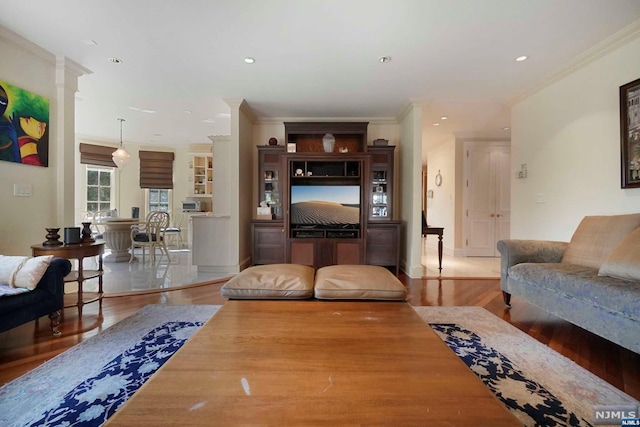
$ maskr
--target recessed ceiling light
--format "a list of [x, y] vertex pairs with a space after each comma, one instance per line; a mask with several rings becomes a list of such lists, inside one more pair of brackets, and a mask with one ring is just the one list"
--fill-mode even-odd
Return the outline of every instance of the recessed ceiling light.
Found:
[[439, 119], [443, 120], [447, 120], [448, 118], [448, 116], [443, 116]]
[[507, 131], [505, 130], [510, 130], [510, 127], [503, 127], [503, 130]]
[[214, 123], [214, 120], [211, 118], [209, 118], [201, 121], [204, 123]]
[[379, 58], [379, 62], [382, 63], [387, 63], [391, 61], [391, 57], [389, 56], [383, 56]]
[[516, 58], [515, 57], [515, 61], [520, 62], [525, 61], [528, 57], [525, 55], [521, 56], [520, 56]]
[[255, 61], [255, 59], [251, 57], [246, 57], [245, 59], [244, 57], [244, 62], [248, 64], [253, 64]]
[[192, 111], [188, 110], [185, 110], [184, 113], [187, 114], [192, 114]]
[[140, 111], [140, 108], [129, 106], [128, 108], [135, 111]]
[[434, 123], [433, 126], [438, 126], [441, 124], [439, 123]]
[[159, 133], [155, 133], [154, 132], [153, 136], [159, 137], [163, 135]]
[[156, 113], [156, 111], [154, 110], [145, 109], [141, 109], [140, 111], [145, 113], [152, 114]]
[[93, 40], [89, 39], [84, 39], [80, 41], [82, 42], [82, 43], [89, 46], [93, 46], [97, 45], [97, 42]]
[[123, 61], [121, 59], [114, 57], [110, 57], [109, 56], [108, 61], [115, 64], [121, 64]]

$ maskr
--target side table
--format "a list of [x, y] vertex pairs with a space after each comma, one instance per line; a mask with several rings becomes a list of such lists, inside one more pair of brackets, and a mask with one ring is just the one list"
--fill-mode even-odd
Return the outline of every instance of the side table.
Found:
[[[65, 302], [64, 307], [68, 307], [77, 306], [79, 315], [82, 316], [83, 305], [95, 301], [100, 301], [100, 307], [101, 307], [103, 291], [103, 256], [105, 243], [101, 239], [91, 243], [67, 244], [59, 246], [54, 246], [32, 245], [31, 247], [33, 256], [51, 255], [71, 260], [75, 259], [79, 261], [77, 270], [72, 270], [64, 279], [64, 283], [73, 282], [78, 282], [77, 300], [73, 294], [65, 295]], [[83, 292], [83, 281], [96, 277], [98, 278], [98, 292]], [[98, 270], [84, 270], [83, 265], [84, 258], [90, 257], [99, 256]]]

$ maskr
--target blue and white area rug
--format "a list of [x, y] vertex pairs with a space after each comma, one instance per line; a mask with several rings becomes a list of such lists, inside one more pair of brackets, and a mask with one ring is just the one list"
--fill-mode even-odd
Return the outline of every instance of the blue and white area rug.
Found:
[[[218, 310], [220, 306], [202, 305], [151, 305], [96, 336], [70, 349], [23, 376], [0, 388], [0, 426], [100, 426]], [[588, 426], [593, 423], [593, 405], [610, 405], [639, 404], [635, 400], [519, 330], [479, 307], [413, 307], [416, 311], [526, 426]]]
[[444, 341], [525, 426], [592, 426], [594, 421], [594, 405], [639, 405], [637, 401], [580, 366], [480, 307], [413, 307], [416, 311]]
[[32, 371], [0, 388], [0, 426], [100, 426], [154, 373], [218, 310], [220, 306], [206, 305], [148, 305], [130, 317], [59, 355]]

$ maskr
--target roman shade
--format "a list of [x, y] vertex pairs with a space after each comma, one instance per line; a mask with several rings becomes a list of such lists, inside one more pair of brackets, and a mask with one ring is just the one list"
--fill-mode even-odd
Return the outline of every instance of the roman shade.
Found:
[[110, 167], [116, 167], [116, 166], [112, 159], [112, 154], [117, 148], [104, 146], [81, 143], [79, 144], [80, 158], [80, 163], [90, 165]]
[[173, 170], [174, 152], [139, 151], [140, 167], [140, 188], [169, 189], [173, 189]]

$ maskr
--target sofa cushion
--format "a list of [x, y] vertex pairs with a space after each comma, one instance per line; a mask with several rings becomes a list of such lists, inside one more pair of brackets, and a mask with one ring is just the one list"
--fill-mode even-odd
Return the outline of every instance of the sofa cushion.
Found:
[[18, 270], [15, 276], [15, 280], [13, 286], [17, 288], [25, 288], [31, 290], [35, 289], [50, 264], [53, 257], [52, 255], [48, 255], [44, 256], [39, 256], [27, 259]]
[[626, 237], [614, 248], [600, 268], [598, 275], [614, 277], [622, 279], [640, 281], [640, 228], [638, 228]]
[[640, 305], [636, 302], [640, 300], [640, 282], [628, 281], [606, 276], [598, 276], [598, 269], [565, 263], [522, 263], [509, 268], [508, 273], [511, 280], [516, 280], [527, 286], [543, 288], [552, 292], [558, 293], [570, 298], [582, 299], [592, 305], [613, 313], [617, 313], [631, 319], [640, 320]]
[[314, 269], [308, 266], [293, 264], [270, 264], [250, 267], [244, 270], [227, 282], [220, 290], [223, 297], [235, 299], [305, 299], [313, 296]]
[[316, 273], [314, 294], [316, 298], [332, 300], [337, 299], [393, 300], [406, 300], [406, 290], [403, 284], [390, 271], [383, 267], [368, 265], [335, 265], [320, 268]]
[[15, 275], [21, 266], [28, 258], [27, 256], [8, 256], [0, 255], [0, 284], [8, 285], [12, 287], [14, 286], [15, 279]]
[[626, 215], [596, 216], [586, 216], [581, 222], [574, 233], [564, 254], [561, 262], [573, 264], [599, 269], [601, 265], [612, 250], [620, 241], [634, 230], [640, 226], [640, 214], [628, 214]]

